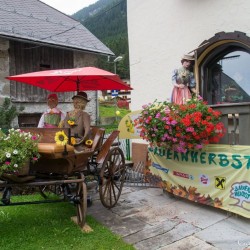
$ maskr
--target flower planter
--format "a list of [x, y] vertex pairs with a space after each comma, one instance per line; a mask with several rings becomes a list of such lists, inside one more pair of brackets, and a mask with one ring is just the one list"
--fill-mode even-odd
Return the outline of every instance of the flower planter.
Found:
[[29, 175], [30, 165], [30, 161], [29, 160], [25, 162], [22, 167], [18, 172], [19, 177], [20, 176]]
[[29, 175], [30, 167], [30, 163], [31, 162], [27, 161], [23, 164], [23, 166], [18, 172], [14, 173], [3, 173], [1, 176], [1, 178], [8, 181], [20, 183], [30, 181], [34, 179], [36, 177], [34, 176]]
[[140, 136], [149, 142], [152, 147], [160, 147], [182, 153], [192, 150], [199, 150], [209, 143], [218, 143], [219, 141], [224, 135], [225, 130], [222, 122], [220, 122], [221, 112], [214, 110], [201, 100], [194, 98], [195, 99], [188, 100], [186, 104], [180, 105], [167, 102], [159, 102], [156, 100], [153, 104], [144, 105], [141, 114], [138, 119], [135, 120], [136, 127], [141, 128]]
[[[24, 176], [29, 175], [29, 165], [30, 161], [34, 163], [39, 158], [38, 147], [39, 135], [34, 135], [25, 132], [20, 129], [9, 129], [7, 134], [0, 134], [0, 174], [3, 173], [7, 174], [12, 173], [17, 176]], [[1, 128], [0, 131], [1, 133]]]

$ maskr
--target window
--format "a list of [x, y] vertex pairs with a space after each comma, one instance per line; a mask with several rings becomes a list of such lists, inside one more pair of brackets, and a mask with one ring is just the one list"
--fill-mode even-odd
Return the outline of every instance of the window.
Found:
[[228, 33], [222, 33], [217, 33], [219, 34], [207, 41], [205, 48], [199, 51], [199, 56], [205, 59], [199, 64], [201, 85], [200, 92], [204, 99], [208, 101], [208, 104], [240, 103], [246, 102], [250, 102], [250, 59], [249, 38], [246, 39], [245, 34], [240, 32]]
[[236, 50], [237, 51], [232, 51], [220, 57], [209, 65], [207, 70], [208, 74], [208, 79], [206, 91], [207, 99], [209, 104], [232, 103], [246, 102], [250, 102], [250, 55], [248, 52]]

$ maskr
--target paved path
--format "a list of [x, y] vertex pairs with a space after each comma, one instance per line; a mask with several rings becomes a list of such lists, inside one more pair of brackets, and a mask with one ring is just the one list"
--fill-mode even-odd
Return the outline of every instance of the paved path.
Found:
[[152, 188], [128, 187], [124, 187], [122, 194], [116, 207], [110, 210], [102, 206], [98, 194], [92, 193], [93, 201], [93, 205], [88, 208], [88, 213], [94, 217], [100, 222], [122, 237], [127, 242], [133, 244], [136, 249], [141, 250], [152, 250], [157, 249], [164, 250], [168, 249], [173, 250], [177, 249], [186, 250], [213, 250], [218, 249], [227, 250], [250, 249], [250, 220], [227, 212], [223, 210], [204, 205], [199, 204], [163, 193], [162, 189]]

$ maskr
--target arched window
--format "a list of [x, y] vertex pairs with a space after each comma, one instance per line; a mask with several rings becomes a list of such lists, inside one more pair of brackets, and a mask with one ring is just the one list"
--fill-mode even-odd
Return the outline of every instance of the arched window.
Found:
[[250, 57], [249, 38], [246, 37], [244, 33], [236, 32], [232, 33], [220, 33], [210, 40], [206, 41], [206, 46], [197, 51], [200, 58], [199, 66], [200, 78], [200, 93], [204, 99], [208, 101], [208, 104], [212, 104], [235, 103], [250, 102]]

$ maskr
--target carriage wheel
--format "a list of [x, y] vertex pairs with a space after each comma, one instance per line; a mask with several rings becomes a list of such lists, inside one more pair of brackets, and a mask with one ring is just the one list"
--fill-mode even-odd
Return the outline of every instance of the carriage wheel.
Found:
[[115, 147], [110, 150], [107, 156], [104, 161], [100, 172], [99, 187], [99, 191], [100, 199], [103, 205], [107, 208], [111, 208], [115, 206], [121, 194], [121, 193], [125, 179], [125, 160], [124, 155], [122, 151], [119, 147]]
[[[77, 183], [76, 192], [77, 201], [75, 202], [76, 206], [77, 214], [77, 223], [82, 229], [86, 222], [87, 206], [87, 188], [85, 182], [79, 182], [81, 183]], [[81, 178], [83, 179], [83, 174], [81, 174]]]

